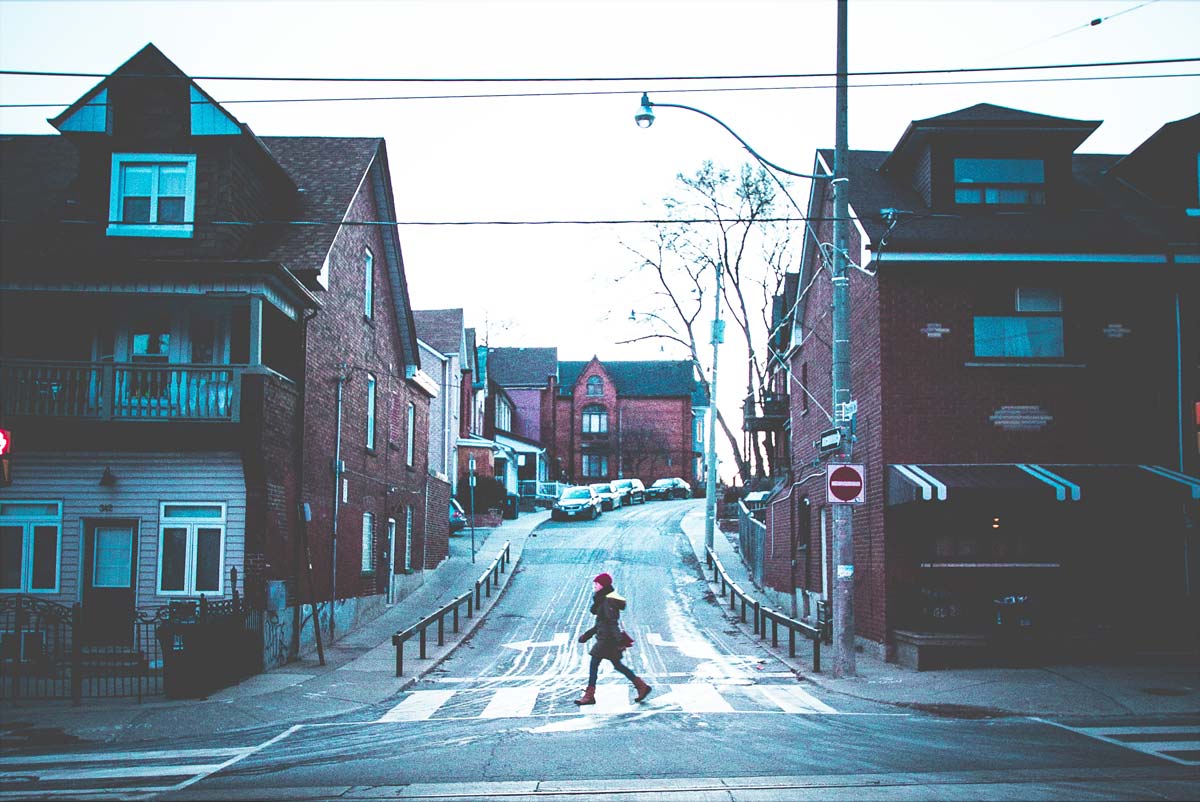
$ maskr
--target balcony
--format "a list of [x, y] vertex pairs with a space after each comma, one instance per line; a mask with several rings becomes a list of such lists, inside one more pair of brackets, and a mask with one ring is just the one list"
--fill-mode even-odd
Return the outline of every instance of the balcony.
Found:
[[238, 422], [240, 413], [241, 382], [244, 366], [91, 362], [48, 362], [21, 360], [0, 361], [0, 409], [5, 418], [27, 416], [114, 421]]
[[746, 398], [743, 405], [743, 429], [748, 432], [781, 430], [789, 420], [789, 397], [787, 393], [771, 392], [764, 392], [757, 401], [752, 394]]

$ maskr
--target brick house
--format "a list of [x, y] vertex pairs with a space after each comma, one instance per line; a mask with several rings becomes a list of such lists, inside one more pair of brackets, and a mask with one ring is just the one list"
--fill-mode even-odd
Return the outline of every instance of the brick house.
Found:
[[547, 443], [551, 463], [557, 465], [566, 481], [581, 483], [628, 477], [640, 478], [647, 486], [659, 478], [680, 477], [695, 487], [703, 482], [704, 423], [708, 399], [696, 378], [691, 361], [602, 361], [594, 357], [589, 361], [559, 361], [556, 379], [545, 392], [548, 402], [542, 406], [542, 430], [552, 434]]
[[[58, 135], [5, 137], [0, 143], [2, 181], [0, 425], [14, 433], [13, 480], [0, 490], [1, 590], [82, 606], [86, 630], [96, 640], [128, 640], [130, 615], [182, 599], [230, 597], [235, 567], [239, 592], [270, 613], [272, 643], [265, 644], [267, 666], [293, 657], [313, 628], [300, 626], [316, 599], [325, 631], [340, 633], [378, 611], [448, 551], [445, 514], [425, 520], [425, 509], [444, 511], [449, 485], [429, 481], [427, 433], [432, 382], [422, 375], [396, 228], [374, 223], [395, 218], [386, 147], [380, 138], [257, 137], [150, 44], [52, 121]], [[305, 576], [305, 532], [313, 571]]]
[[451, 493], [455, 491], [457, 482], [458, 440], [464, 433], [463, 411], [469, 396], [464, 396], [463, 389], [470, 386], [470, 368], [462, 364], [467, 351], [467, 339], [463, 309], [457, 308], [440, 310], [416, 310], [414, 316], [421, 356], [422, 370], [438, 384], [438, 392], [430, 405], [430, 432], [429, 459], [430, 471], [451, 483]]
[[[1025, 599], [1015, 628], [1048, 659], [1089, 646], [1189, 650], [1196, 648], [1200, 468], [1196, 416], [1200, 415], [1200, 219], [1197, 183], [1200, 115], [1169, 124], [1129, 155], [1078, 154], [1074, 151], [1100, 125], [983, 104], [911, 124], [891, 152], [850, 151], [847, 167], [850, 208], [850, 303], [852, 396], [858, 404], [850, 462], [865, 465], [866, 500], [853, 509], [856, 632], [862, 645], [919, 668], [976, 654], [994, 660], [1006, 609], [996, 599]], [[787, 452], [765, 515], [764, 581], [774, 591], [798, 595], [799, 614], [812, 618], [832, 586], [831, 506], [827, 503], [825, 461], [813, 444], [830, 424], [830, 280], [824, 255], [808, 245], [800, 273], [776, 306], [793, 324], [774, 343], [788, 364], [775, 375], [772, 390], [789, 400], [781, 441]], [[828, 182], [818, 181], [809, 195], [814, 241], [831, 241], [832, 198]], [[832, 151], [816, 155], [816, 172], [831, 173]]]

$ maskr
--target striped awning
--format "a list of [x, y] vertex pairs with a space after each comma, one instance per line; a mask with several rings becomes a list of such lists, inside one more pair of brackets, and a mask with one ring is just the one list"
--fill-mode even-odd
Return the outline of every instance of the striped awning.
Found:
[[889, 464], [887, 483], [887, 504], [894, 505], [915, 502], [939, 502], [980, 498], [997, 493], [1030, 498], [1063, 502], [1077, 502], [1087, 498], [1102, 498], [1114, 493], [1200, 499], [1200, 479], [1161, 466], [1128, 464], [1106, 465], [1052, 465], [1025, 463], [999, 464]]

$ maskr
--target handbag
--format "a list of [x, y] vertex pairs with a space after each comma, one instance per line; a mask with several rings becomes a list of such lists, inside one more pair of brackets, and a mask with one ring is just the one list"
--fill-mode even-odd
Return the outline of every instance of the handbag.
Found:
[[620, 632], [620, 643], [623, 650], [631, 647], [634, 645], [634, 641], [628, 633], [622, 629]]

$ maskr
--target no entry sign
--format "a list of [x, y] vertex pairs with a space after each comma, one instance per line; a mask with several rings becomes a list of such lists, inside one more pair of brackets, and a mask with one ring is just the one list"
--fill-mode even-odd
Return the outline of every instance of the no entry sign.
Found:
[[863, 503], [865, 499], [865, 493], [864, 466], [860, 464], [829, 464], [827, 468], [827, 503]]

